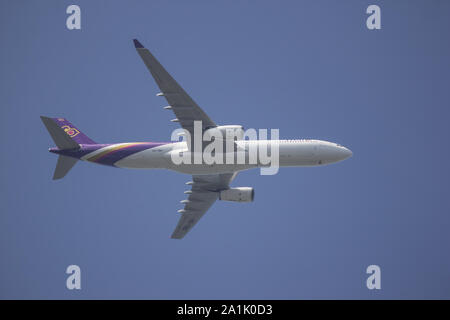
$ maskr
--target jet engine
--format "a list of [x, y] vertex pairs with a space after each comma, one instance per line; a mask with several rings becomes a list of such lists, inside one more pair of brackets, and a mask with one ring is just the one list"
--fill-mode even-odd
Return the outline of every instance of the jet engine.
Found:
[[232, 188], [225, 190], [221, 191], [219, 195], [219, 199], [224, 201], [245, 202], [252, 202], [254, 199], [254, 189], [250, 187], [240, 187], [236, 188]]
[[219, 126], [212, 128], [209, 129], [204, 132], [204, 136], [210, 140], [211, 140], [210, 137], [219, 138], [223, 140], [231, 139], [242, 140], [244, 136], [244, 130], [243, 126], [239, 125], [222, 125], [224, 126]]

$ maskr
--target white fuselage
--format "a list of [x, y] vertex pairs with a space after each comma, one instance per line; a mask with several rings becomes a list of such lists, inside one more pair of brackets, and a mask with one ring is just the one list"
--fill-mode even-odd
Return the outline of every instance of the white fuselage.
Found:
[[[335, 143], [318, 140], [242, 140], [236, 142], [237, 149], [231, 153], [223, 153], [223, 161], [218, 163], [205, 162], [201, 154], [199, 155], [200, 163], [192, 161], [188, 163], [183, 162], [178, 164], [174, 163], [174, 156], [178, 156], [182, 155], [187, 156], [194, 155], [188, 150], [186, 142], [179, 142], [166, 144], [153, 148], [144, 150], [131, 155], [116, 162], [115, 166], [123, 168], [156, 169], [167, 169], [188, 174], [211, 174], [230, 173], [253, 168], [274, 166], [283, 167], [312, 166], [325, 165], [343, 160], [351, 156], [352, 152], [348, 149]], [[266, 154], [267, 149], [272, 162], [268, 164]], [[275, 151], [278, 145], [278, 157]], [[252, 159], [251, 154], [257, 155]], [[279, 160], [274, 163], [275, 157]], [[253, 150], [257, 150], [256, 154]]]

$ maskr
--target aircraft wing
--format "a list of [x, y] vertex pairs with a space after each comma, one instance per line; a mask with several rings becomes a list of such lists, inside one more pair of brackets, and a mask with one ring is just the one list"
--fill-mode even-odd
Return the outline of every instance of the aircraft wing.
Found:
[[169, 106], [165, 109], [172, 109], [176, 116], [176, 119], [171, 120], [174, 122], [179, 122], [182, 128], [190, 132], [192, 138], [193, 134], [194, 121], [202, 121], [202, 129], [204, 130], [211, 127], [216, 127], [216, 125], [208, 116], [171, 76], [151, 53], [151, 52], [142, 45], [138, 40], [133, 39], [136, 50], [151, 73], [161, 91], [158, 95], [164, 96], [169, 104]]
[[194, 175], [192, 180], [186, 184], [192, 185], [191, 191], [186, 191], [189, 195], [188, 199], [180, 202], [185, 204], [184, 209], [178, 211], [183, 214], [182, 215], [171, 237], [175, 239], [180, 239], [184, 237], [208, 210], [218, 198], [220, 191], [229, 188], [229, 185], [238, 173], [210, 175]]

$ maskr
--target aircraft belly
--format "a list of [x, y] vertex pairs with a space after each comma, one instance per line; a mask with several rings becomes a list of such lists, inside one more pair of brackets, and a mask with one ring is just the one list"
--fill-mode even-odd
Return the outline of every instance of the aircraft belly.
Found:
[[182, 173], [194, 175], [207, 174], [214, 174], [231, 173], [235, 172], [249, 169], [258, 167], [255, 165], [248, 165], [226, 164], [216, 164], [212, 165], [202, 164], [180, 164], [178, 165], [172, 164], [168, 169], [176, 171]]

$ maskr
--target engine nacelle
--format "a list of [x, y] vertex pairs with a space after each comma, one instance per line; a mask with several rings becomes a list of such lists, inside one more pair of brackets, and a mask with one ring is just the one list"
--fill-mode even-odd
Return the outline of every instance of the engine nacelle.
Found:
[[210, 137], [214, 137], [214, 138], [223, 140], [232, 139], [236, 138], [238, 140], [242, 140], [244, 136], [244, 130], [243, 126], [237, 125], [226, 125], [222, 126], [219, 126], [212, 128], [209, 129], [204, 132], [204, 136], [210, 140], [211, 140]]
[[245, 202], [252, 202], [254, 199], [254, 189], [250, 187], [240, 187], [236, 188], [232, 188], [225, 190], [221, 191], [219, 195], [219, 199], [224, 201]]

